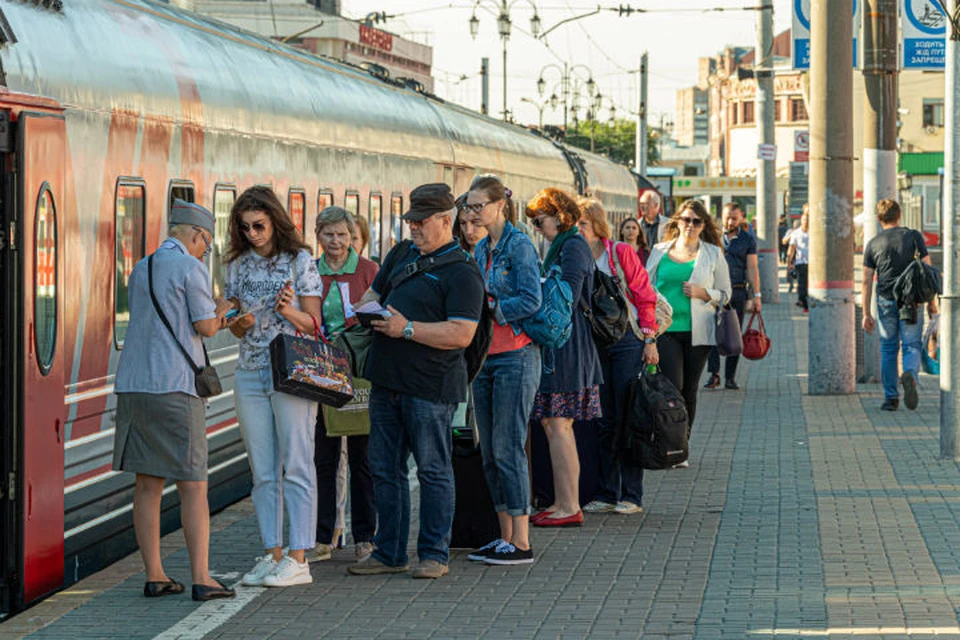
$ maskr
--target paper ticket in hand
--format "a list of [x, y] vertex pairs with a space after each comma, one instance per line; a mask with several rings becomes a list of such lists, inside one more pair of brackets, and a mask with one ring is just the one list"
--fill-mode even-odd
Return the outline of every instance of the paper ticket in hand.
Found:
[[370, 301], [354, 309], [357, 318], [362, 326], [366, 327], [370, 327], [373, 320], [380, 320], [391, 317], [392, 313], [388, 310], [384, 308], [377, 302]]

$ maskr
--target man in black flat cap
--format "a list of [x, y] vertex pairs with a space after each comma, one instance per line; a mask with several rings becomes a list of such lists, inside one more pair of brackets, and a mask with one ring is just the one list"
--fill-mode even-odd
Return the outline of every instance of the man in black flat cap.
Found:
[[456, 212], [454, 198], [447, 184], [425, 184], [410, 193], [410, 210], [402, 217], [409, 225], [412, 239], [394, 246], [361, 303], [378, 300], [392, 315], [372, 323], [375, 333], [364, 376], [373, 383], [369, 404], [371, 430], [368, 448], [379, 521], [373, 555], [349, 568], [350, 574], [367, 575], [405, 572], [408, 568], [407, 546], [410, 522], [410, 504], [407, 459], [413, 453], [420, 485], [420, 523], [417, 547], [418, 562], [413, 578], [439, 578], [447, 573], [455, 500], [452, 460], [452, 420], [457, 404], [465, 400], [468, 381], [463, 352], [474, 336], [484, 303], [484, 282], [476, 264], [453, 237], [452, 228]]

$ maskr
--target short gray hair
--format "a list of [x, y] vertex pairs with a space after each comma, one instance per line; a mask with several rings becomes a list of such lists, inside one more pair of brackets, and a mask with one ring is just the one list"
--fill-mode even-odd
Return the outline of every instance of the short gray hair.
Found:
[[315, 225], [315, 235], [319, 235], [324, 227], [342, 222], [345, 223], [351, 236], [355, 233], [355, 222], [353, 216], [344, 208], [337, 206], [328, 206], [318, 214]]
[[647, 190], [641, 195], [641, 199], [648, 195], [648, 201], [653, 203], [659, 206], [661, 204], [661, 200], [659, 195], [656, 191], [652, 190]]
[[189, 232], [194, 231], [198, 228], [193, 225], [182, 223], [175, 223], [168, 226], [168, 237], [182, 238], [186, 236]]

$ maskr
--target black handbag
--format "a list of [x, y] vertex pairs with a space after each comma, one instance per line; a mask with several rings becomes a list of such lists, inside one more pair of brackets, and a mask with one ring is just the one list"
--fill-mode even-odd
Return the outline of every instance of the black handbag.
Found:
[[222, 386], [217, 371], [210, 363], [205, 344], [203, 347], [205, 366], [201, 367], [197, 366], [178, 339], [158, 302], [154, 292], [152, 274], [152, 264], [154, 256], [152, 254], [148, 259], [148, 269], [149, 291], [153, 305], [159, 317], [195, 374], [195, 390], [198, 397], [205, 398], [216, 396], [222, 394]]
[[743, 344], [741, 327], [739, 317], [736, 310], [725, 304], [716, 314], [716, 346], [718, 353], [722, 356], [740, 356], [743, 350]]
[[617, 276], [610, 276], [596, 268], [594, 272], [594, 282], [593, 293], [589, 307], [581, 297], [580, 306], [584, 314], [590, 323], [594, 340], [598, 347], [607, 347], [619, 342], [630, 328], [630, 316]]

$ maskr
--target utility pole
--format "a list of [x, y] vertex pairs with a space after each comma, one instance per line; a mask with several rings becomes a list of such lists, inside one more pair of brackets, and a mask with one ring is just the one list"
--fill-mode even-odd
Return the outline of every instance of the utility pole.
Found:
[[[764, 303], [779, 303], [778, 245], [778, 215], [776, 203], [776, 158], [767, 160], [758, 158], [757, 173], [757, 223], [758, 265], [762, 298]], [[775, 121], [774, 106], [775, 98], [773, 62], [773, 5], [769, 1], [757, 11], [758, 41], [754, 71], [756, 82], [756, 102], [759, 117], [757, 121], [758, 140], [760, 145], [775, 145]]]
[[[876, 216], [877, 204], [883, 198], [897, 198], [897, 173], [896, 130], [898, 91], [898, 0], [866, 0], [863, 13], [863, 72], [866, 92], [864, 104], [863, 207], [864, 214], [863, 245], [879, 233], [879, 223]], [[863, 381], [878, 381], [880, 377], [880, 358], [879, 331], [863, 335]], [[875, 319], [878, 315], [875, 294], [868, 309], [863, 309], [864, 315], [869, 311]]]
[[647, 94], [647, 66], [648, 56], [645, 51], [641, 56], [638, 83], [638, 107], [635, 146], [635, 168], [640, 175], [646, 175], [647, 167]]
[[958, 436], [957, 421], [960, 417], [960, 395], [956, 388], [960, 366], [960, 289], [960, 245], [960, 188], [960, 104], [957, 93], [960, 89], [960, 35], [957, 29], [958, 0], [946, 0], [949, 35], [946, 39], [945, 72], [945, 131], [942, 224], [943, 246], [943, 290], [940, 326], [941, 362], [940, 385], [941, 392], [940, 433], [941, 457], [956, 460], [960, 457], [960, 440]]
[[489, 58], [483, 57], [481, 61], [481, 114], [488, 115], [489, 111]]
[[852, 218], [853, 170], [852, 73], [853, 0], [811, 0], [810, 145], [809, 296], [810, 302], [808, 356], [808, 392], [812, 395], [834, 395], [856, 393], [853, 274], [853, 222]]

